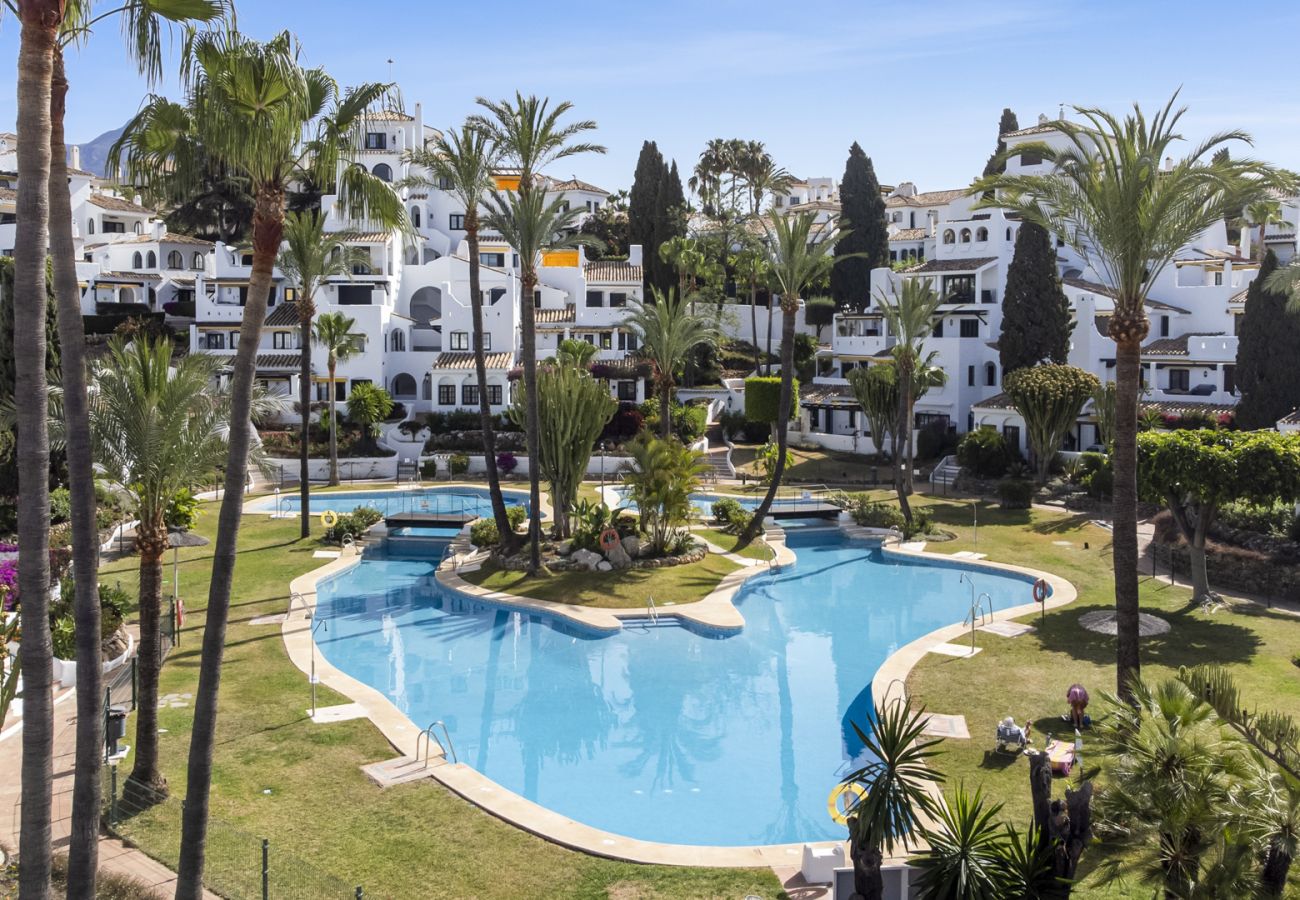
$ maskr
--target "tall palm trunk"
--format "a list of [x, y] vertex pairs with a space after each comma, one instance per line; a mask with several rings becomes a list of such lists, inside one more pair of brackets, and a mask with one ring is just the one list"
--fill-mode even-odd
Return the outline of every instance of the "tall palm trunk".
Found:
[[310, 484], [309, 459], [312, 333], [312, 322], [314, 307], [310, 298], [300, 297], [298, 301], [301, 352], [299, 401], [300, 405], [300, 451], [299, 455], [300, 471], [300, 537], [306, 540], [310, 535]]
[[893, 476], [894, 486], [905, 521], [910, 528], [912, 521], [912, 514], [908, 497], [910, 487], [903, 467], [910, 467], [910, 442], [912, 418], [911, 408], [912, 404], [911, 390], [912, 378], [910, 366], [904, 361], [900, 361], [898, 374], [899, 384], [899, 405], [894, 444], [896, 449], [893, 460]]
[[96, 576], [99, 552], [88, 414], [84, 327], [80, 307], [67, 170], [64, 124], [68, 86], [61, 47], [54, 48], [51, 102], [51, 164], [49, 184], [49, 236], [60, 340], [66, 452], [70, 486], [74, 584], [74, 610], [77, 669], [77, 725], [68, 874], [68, 897], [89, 900], [95, 896], [100, 808], [100, 773], [103, 747], [101, 617]]
[[767, 308], [766, 339], [766, 344], [764, 362], [764, 376], [770, 376], [770, 362], [772, 355], [772, 320], [774, 316], [774, 311], [773, 294], [769, 289]]
[[338, 425], [336, 411], [336, 400], [337, 396], [335, 380], [336, 374], [336, 360], [331, 352], [328, 361], [328, 372], [329, 382], [328, 386], [330, 422], [329, 433], [329, 486], [336, 486], [340, 484], [338, 465], [337, 432]]
[[18, 78], [18, 167], [20, 175], [16, 204], [18, 231], [15, 242], [14, 311], [15, 396], [28, 400], [17, 405], [19, 582], [23, 625], [20, 651], [24, 690], [24, 717], [21, 782], [20, 847], [23, 863], [19, 876], [19, 896], [24, 899], [49, 897], [53, 742], [52, 651], [49, 623], [49, 455], [45, 331], [52, 60], [64, 6], [59, 0], [21, 0], [18, 11], [22, 22]]
[[659, 395], [660, 419], [660, 435], [662, 439], [668, 439], [672, 432], [671, 413], [671, 401], [673, 386], [672, 372], [661, 372], [657, 387]]
[[759, 374], [760, 361], [761, 351], [759, 346], [756, 311], [757, 295], [757, 280], [751, 277], [750, 282], [751, 331], [751, 335], [754, 347], [755, 375]]
[[[514, 548], [515, 540], [506, 511], [496, 462], [495, 437], [487, 388], [486, 361], [483, 346], [483, 315], [480, 291], [479, 238], [479, 221], [477, 208], [468, 208], [465, 221], [470, 260], [469, 283], [473, 329], [475, 334], [474, 349], [476, 376], [479, 387], [479, 409], [486, 470], [493, 513], [503, 548], [508, 552]], [[521, 306], [533, 307], [532, 294], [521, 297]]]
[[278, 188], [263, 188], [257, 194], [253, 220], [253, 260], [248, 301], [241, 326], [241, 337], [232, 377], [228, 459], [225, 478], [225, 493], [220, 511], [206, 615], [187, 774], [187, 784], [176, 894], [177, 900], [199, 900], [201, 894], [221, 671], [242, 506], [242, 496], [252, 439], [251, 413], [256, 353], [266, 313], [273, 268], [283, 233], [284, 193]]
[[167, 783], [158, 766], [158, 705], [159, 681], [162, 663], [161, 620], [163, 582], [163, 558], [167, 548], [166, 531], [160, 509], [147, 522], [142, 520], [137, 529], [137, 549], [139, 553], [139, 605], [138, 684], [135, 764], [124, 788], [142, 808], [163, 799], [167, 794]]
[[[795, 315], [783, 305], [783, 320], [781, 354], [781, 385], [776, 426], [777, 460], [765, 497], [754, 513], [750, 523], [737, 546], [745, 546], [756, 537], [773, 504], [784, 473], [788, 440], [788, 426], [791, 413], [793, 369], [793, 349], [795, 333]], [[797, 297], [788, 306], [796, 309]]]
[[522, 348], [526, 411], [526, 441], [529, 458], [530, 507], [529, 512], [529, 573], [535, 573], [540, 566], [540, 455], [539, 408], [536, 375], [535, 316], [531, 300], [537, 281], [533, 260], [524, 260], [521, 283], [523, 298], [527, 298], [526, 302], [521, 302]]
[[1140, 674], [1137, 521], [1136, 435], [1141, 343], [1147, 332], [1145, 317], [1121, 317], [1118, 310], [1112, 319], [1111, 332], [1116, 341], [1116, 408], [1114, 429], [1112, 514], [1113, 520], [1112, 544], [1117, 625], [1117, 688], [1120, 697], [1131, 698], [1130, 683]]

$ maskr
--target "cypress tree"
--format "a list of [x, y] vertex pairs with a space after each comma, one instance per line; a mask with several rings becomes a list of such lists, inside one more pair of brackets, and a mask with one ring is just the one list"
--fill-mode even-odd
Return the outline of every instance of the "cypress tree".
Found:
[[1019, 130], [1018, 120], [1015, 113], [1009, 108], [1004, 108], [1000, 119], [997, 144], [995, 152], [990, 157], [983, 171], [984, 177], [1005, 172], [1005, 162], [999, 159], [1000, 155], [1007, 150], [1004, 135], [1013, 131]]
[[[12, 257], [0, 257], [0, 401], [13, 399], [15, 380], [13, 335], [14, 325], [13, 289], [14, 269]], [[47, 294], [46, 319], [46, 374], [53, 384], [59, 382], [59, 348], [57, 318], [57, 305], [54, 301], [52, 275], [47, 270], [46, 288]]]
[[[840, 188], [842, 225], [850, 233], [835, 246], [836, 261], [831, 273], [831, 294], [839, 309], [865, 309], [870, 303], [870, 273], [872, 269], [888, 265], [888, 234], [885, 217], [885, 205], [872, 163], [858, 143], [854, 142], [850, 150]], [[841, 259], [848, 254], [862, 254], [855, 258]]]
[[1056, 251], [1046, 230], [1035, 224], [1025, 221], [1018, 230], [1013, 259], [1008, 269], [998, 350], [1004, 374], [1044, 362], [1067, 363], [1070, 335], [1073, 328], [1068, 302], [1062, 290], [1057, 271]]
[[654, 141], [645, 141], [641, 149], [628, 198], [628, 222], [630, 243], [640, 243], [647, 255], [651, 252], [650, 244], [654, 236], [655, 204], [664, 167], [663, 158]]
[[645, 274], [648, 288], [652, 286], [665, 293], [676, 286], [677, 281], [676, 274], [669, 265], [659, 258], [658, 248], [669, 239], [686, 235], [686, 200], [675, 160], [669, 165], [662, 165], [654, 207], [654, 224], [652, 242], [642, 250], [646, 263]]
[[1278, 267], [1276, 256], [1269, 250], [1256, 278], [1249, 286], [1243, 315], [1238, 332], [1236, 382], [1242, 398], [1236, 410], [1236, 423], [1244, 429], [1269, 429], [1300, 405], [1300, 338], [1300, 315], [1287, 312], [1287, 292], [1266, 291], [1263, 283]]

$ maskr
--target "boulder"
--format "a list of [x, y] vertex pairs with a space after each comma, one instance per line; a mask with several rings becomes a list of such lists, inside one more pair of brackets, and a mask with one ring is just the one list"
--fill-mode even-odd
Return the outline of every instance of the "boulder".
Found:
[[570, 558], [576, 564], [590, 570], [594, 570], [598, 565], [604, 561], [600, 554], [588, 550], [580, 549], [572, 553]]
[[630, 556], [624, 549], [622, 544], [614, 544], [605, 554], [608, 561], [614, 569], [624, 569], [629, 568], [632, 564], [632, 560]]
[[596, 567], [597, 571], [605, 572], [612, 571], [614, 568], [609, 561], [601, 560]]
[[637, 558], [642, 545], [640, 539], [635, 535], [629, 535], [622, 538], [621, 544], [624, 552], [631, 558]]
[[556, 548], [556, 553], [561, 556], [569, 556], [572, 551], [572, 540], [566, 540], [559, 543]]

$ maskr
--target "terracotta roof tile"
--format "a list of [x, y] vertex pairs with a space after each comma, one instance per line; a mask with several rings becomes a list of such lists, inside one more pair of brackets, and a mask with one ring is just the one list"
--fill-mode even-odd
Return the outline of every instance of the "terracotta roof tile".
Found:
[[274, 327], [296, 326], [300, 324], [296, 303], [288, 302], [278, 305], [270, 310], [264, 322], [265, 326]]
[[987, 265], [997, 262], [998, 257], [980, 257], [980, 258], [929, 260], [922, 264], [905, 270], [905, 274], [925, 274], [945, 272], [973, 272]]
[[886, 207], [917, 207], [942, 206], [962, 197], [967, 193], [966, 189], [953, 189], [918, 193], [909, 197], [898, 196], [890, 197], [885, 200]]
[[169, 243], [208, 248], [214, 248], [214, 243], [186, 235], [169, 231], [159, 238], [146, 234], [139, 235], [125, 241], [117, 242], [124, 244], [162, 243]]
[[1174, 356], [1189, 357], [1188, 342], [1191, 337], [1214, 337], [1223, 336], [1222, 333], [1189, 333], [1178, 337], [1157, 339], [1147, 344], [1142, 350], [1142, 356]]
[[890, 235], [889, 241], [914, 241], [926, 239], [927, 234], [927, 230], [923, 228], [908, 228], [899, 230]]
[[572, 323], [576, 321], [576, 308], [572, 305], [567, 305], [562, 308], [536, 308], [534, 314], [534, 320], [536, 324], [553, 324]]
[[153, 211], [122, 198], [99, 193], [91, 194], [89, 202], [98, 207], [112, 211], [140, 214], [153, 215]]
[[601, 188], [590, 183], [575, 178], [562, 181], [552, 182], [548, 189], [552, 191], [581, 191], [595, 193], [608, 196], [608, 192]]
[[[441, 352], [431, 368], [439, 370], [466, 370], [475, 368], [475, 354], [471, 352]], [[485, 353], [486, 368], [491, 369], [510, 369], [514, 363], [514, 356], [512, 352]]]
[[974, 407], [985, 409], [1006, 409], [1011, 410], [1015, 408], [1014, 404], [1009, 396], [1005, 392], [1001, 392], [971, 405]]
[[615, 262], [598, 261], [588, 263], [585, 268], [585, 277], [588, 282], [630, 282], [641, 283], [643, 278], [643, 270], [641, 266], [635, 266], [623, 261]]

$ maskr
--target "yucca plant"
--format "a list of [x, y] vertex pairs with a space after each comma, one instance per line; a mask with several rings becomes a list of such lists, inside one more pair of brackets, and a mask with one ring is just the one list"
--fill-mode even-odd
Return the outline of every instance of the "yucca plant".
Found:
[[916, 884], [925, 900], [996, 900], [1019, 895], [1009, 891], [1006, 867], [1008, 832], [998, 819], [1003, 803], [987, 803], [980, 787], [972, 794], [961, 784], [945, 803], [927, 799], [926, 808], [937, 824], [923, 828], [923, 835], [929, 848], [911, 858], [910, 864], [921, 872]]

